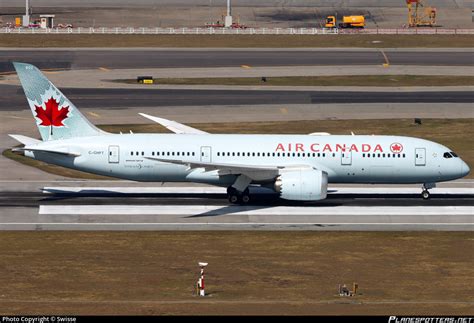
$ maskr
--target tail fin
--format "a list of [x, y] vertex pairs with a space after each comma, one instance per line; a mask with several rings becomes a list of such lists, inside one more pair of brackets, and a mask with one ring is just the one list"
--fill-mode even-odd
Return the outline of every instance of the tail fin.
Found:
[[43, 141], [72, 138], [77, 137], [101, 135], [104, 132], [97, 128], [87, 120], [65, 95], [60, 91], [33, 65], [24, 63], [14, 62], [13, 64], [17, 72], [31, 110], [36, 120], [37, 125]]

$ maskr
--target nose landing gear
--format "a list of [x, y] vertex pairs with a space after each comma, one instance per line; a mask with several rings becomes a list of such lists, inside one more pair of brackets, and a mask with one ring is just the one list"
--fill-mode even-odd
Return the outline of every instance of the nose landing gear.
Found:
[[436, 183], [425, 183], [423, 184], [422, 193], [422, 198], [426, 200], [430, 199], [430, 194], [429, 189], [436, 187]]
[[428, 190], [424, 189], [422, 192], [422, 198], [426, 200], [428, 200], [430, 197], [430, 192]]

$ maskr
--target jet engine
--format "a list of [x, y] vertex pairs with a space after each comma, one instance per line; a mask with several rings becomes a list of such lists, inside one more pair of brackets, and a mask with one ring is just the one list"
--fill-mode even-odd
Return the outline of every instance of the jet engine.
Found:
[[280, 198], [290, 200], [312, 201], [325, 199], [327, 195], [328, 177], [327, 173], [319, 170], [311, 169], [313, 170], [297, 170], [284, 172], [278, 176], [274, 184], [274, 188], [276, 192], [280, 193]]

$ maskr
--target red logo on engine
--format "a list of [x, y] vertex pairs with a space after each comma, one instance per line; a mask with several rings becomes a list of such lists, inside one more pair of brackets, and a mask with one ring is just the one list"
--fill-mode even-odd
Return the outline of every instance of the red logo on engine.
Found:
[[401, 153], [403, 151], [403, 147], [402, 144], [398, 143], [392, 143], [390, 146], [390, 150], [394, 153]]

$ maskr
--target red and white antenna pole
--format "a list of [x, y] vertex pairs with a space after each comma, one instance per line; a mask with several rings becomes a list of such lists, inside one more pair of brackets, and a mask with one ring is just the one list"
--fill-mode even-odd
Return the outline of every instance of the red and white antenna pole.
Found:
[[200, 262], [199, 261], [200, 271], [200, 275], [197, 283], [197, 287], [198, 295], [201, 296], [205, 296], [205, 287], [204, 276], [205, 278], [204, 271], [205, 267], [209, 264], [208, 263]]

